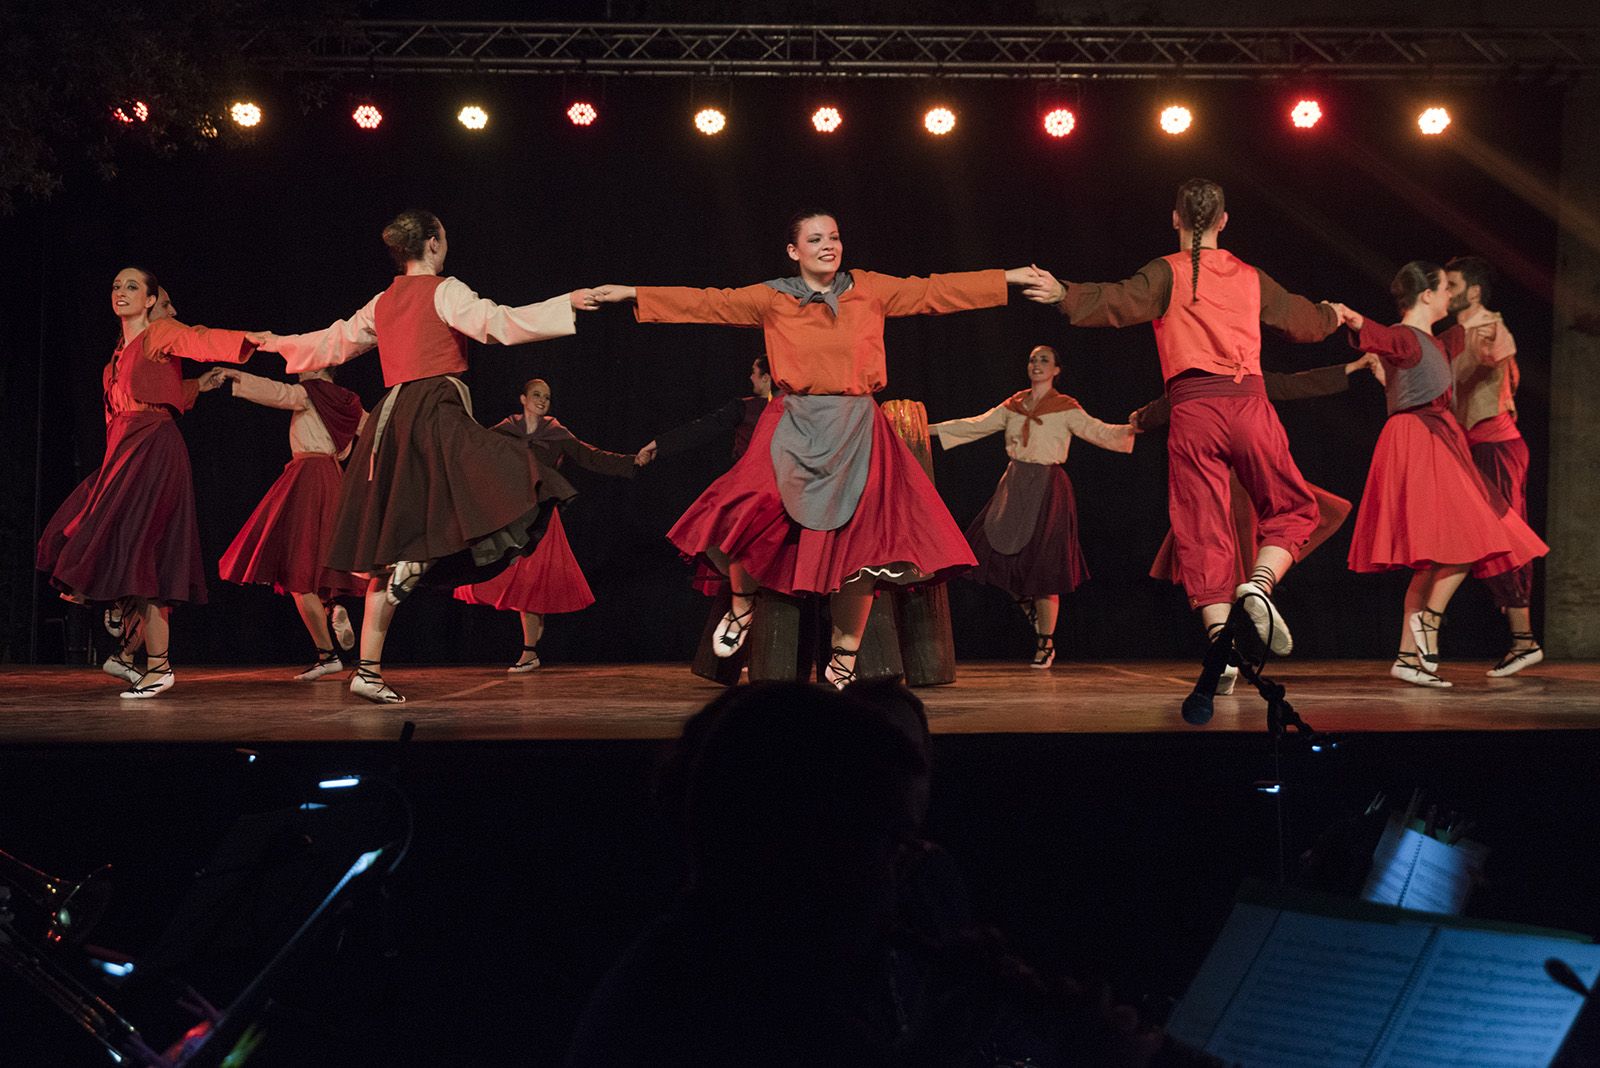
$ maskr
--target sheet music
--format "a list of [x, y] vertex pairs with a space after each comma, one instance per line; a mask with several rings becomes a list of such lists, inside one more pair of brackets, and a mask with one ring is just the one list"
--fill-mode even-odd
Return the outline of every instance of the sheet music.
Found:
[[1386, 825], [1374, 855], [1372, 868], [1362, 894], [1362, 899], [1421, 911], [1459, 915], [1464, 909], [1472, 884], [1473, 871], [1482, 867], [1485, 856], [1481, 846], [1465, 841], [1451, 845], [1401, 825], [1399, 819], [1391, 819]]
[[1376, 1052], [1372, 1064], [1393, 1068], [1435, 1068], [1439, 1066], [1482, 1066], [1486, 1068], [1543, 1067], [1556, 1053], [1581, 1007], [1582, 998], [1552, 981], [1544, 971], [1544, 960], [1560, 956], [1589, 985], [1600, 972], [1600, 946], [1524, 934], [1441, 928], [1422, 974], [1382, 1048]]
[[[1394, 926], [1282, 911], [1252, 957], [1241, 961], [1236, 954], [1243, 946], [1223, 935], [1168, 1026], [1172, 1034], [1232, 1063], [1279, 1068], [1360, 1068], [1367, 1060], [1433, 929], [1423, 925]], [[1240, 904], [1233, 915], [1259, 930], [1259, 917], [1245, 911], [1260, 907]]]

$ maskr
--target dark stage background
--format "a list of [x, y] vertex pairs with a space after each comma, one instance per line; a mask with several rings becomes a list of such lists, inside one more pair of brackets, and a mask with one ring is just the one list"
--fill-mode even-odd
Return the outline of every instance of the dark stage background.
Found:
[[[38, 491], [44, 518], [99, 461], [104, 442], [98, 379], [115, 337], [106, 289], [118, 268], [139, 263], [157, 272], [187, 323], [293, 332], [318, 328], [359, 308], [392, 273], [377, 232], [398, 209], [418, 204], [439, 212], [452, 238], [447, 270], [495, 301], [519, 304], [598, 282], [741, 285], [789, 273], [783, 224], [799, 208], [832, 210], [840, 220], [848, 265], [901, 274], [1039, 263], [1067, 279], [1120, 279], [1176, 245], [1167, 215], [1176, 183], [1198, 173], [1225, 184], [1233, 217], [1222, 243], [1296, 291], [1392, 321], [1386, 283], [1401, 261], [1479, 251], [1509, 267], [1495, 300], [1520, 343], [1522, 427], [1533, 454], [1532, 523], [1543, 529], [1553, 221], [1476, 163], [1488, 145], [1552, 186], [1559, 161], [1560, 92], [1501, 85], [1446, 93], [1457, 125], [1432, 143], [1414, 133], [1423, 91], [1400, 85], [1320, 88], [1328, 118], [1313, 135], [1294, 135], [1284, 117], [1299, 88], [1269, 84], [1184, 86], [1198, 119], [1189, 138], [1156, 140], [1153, 113], [1173, 93], [1136, 83], [1052, 90], [1017, 84], [719, 84], [643, 80], [581, 90], [602, 108], [594, 128], [574, 129], [561, 114], [577, 84], [506, 78], [374, 85], [387, 119], [374, 135], [355, 130], [338, 87], [323, 108], [302, 114], [288, 84], [255, 88], [268, 119], [247, 147], [159, 158], [129, 155], [114, 181], [74, 174], [63, 194], [6, 222], [11, 268], [3, 300], [5, 656], [28, 657], [36, 394], [44, 405]], [[583, 439], [625, 451], [741, 392], [760, 334], [726, 328], [639, 326], [622, 310], [581, 317], [577, 338], [512, 349], [474, 346], [468, 381], [484, 424], [515, 410], [519, 383], [537, 373], [553, 383], [556, 414]], [[552, 620], [540, 649], [549, 662], [688, 659], [706, 610], [662, 532], [727, 461], [724, 447], [658, 462], [631, 484], [574, 474], [582, 494], [567, 514], [570, 537], [600, 602], [585, 613]], [[1061, 387], [1111, 422], [1161, 391], [1150, 328], [1069, 331], [1056, 313], [1013, 297], [1011, 308], [890, 323], [888, 398], [919, 398], [934, 420], [980, 413], [1024, 385], [1024, 354], [1034, 343], [1055, 343], [1064, 357]], [[1200, 644], [1180, 591], [1145, 577], [1166, 528], [1164, 433], [1121, 457], [1078, 443], [1069, 459], [1093, 581], [1066, 602], [1058, 640], [1072, 658], [1190, 656]], [[286, 416], [212, 393], [180, 422], [191, 449], [203, 541], [210, 567], [287, 459]], [[1387, 657], [1395, 646], [1405, 575], [1355, 576], [1344, 567], [1349, 524], [1283, 587], [1301, 656]], [[308, 643], [287, 599], [212, 581], [211, 604], [175, 613], [176, 662], [303, 661]], [[1364, 375], [1345, 396], [1280, 409], [1299, 463], [1308, 479], [1355, 501], [1384, 415], [1380, 389]], [[431, 596], [409, 602], [389, 643], [389, 662], [506, 661], [521, 640], [513, 617]], [[951, 592], [959, 656], [1023, 657], [1032, 643], [1003, 593], [957, 580]], [[937, 458], [937, 483], [962, 524], [985, 502], [1005, 463], [999, 436]], [[1470, 582], [1453, 605], [1445, 654], [1488, 659], [1500, 651], [1505, 631], [1482, 589]], [[1315, 347], [1267, 340], [1265, 367], [1292, 371], [1352, 357], [1339, 335]], [[40, 593], [40, 660], [64, 657], [63, 606], [48, 589]], [[1078, 109], [1080, 128], [1063, 144], [1038, 133], [1039, 104], [1060, 98]], [[344, 368], [341, 379], [374, 404], [382, 389], [378, 359], [371, 354]], [[937, 97], [958, 108], [960, 126], [942, 141], [920, 132], [920, 114]], [[812, 134], [806, 117], [824, 98], [841, 104], [847, 125], [830, 139]], [[693, 133], [688, 116], [703, 103], [725, 107], [731, 126], [715, 140]], [[468, 134], [452, 116], [472, 96], [493, 115], [485, 134]], [[262, 354], [247, 369], [281, 375], [281, 359]]]

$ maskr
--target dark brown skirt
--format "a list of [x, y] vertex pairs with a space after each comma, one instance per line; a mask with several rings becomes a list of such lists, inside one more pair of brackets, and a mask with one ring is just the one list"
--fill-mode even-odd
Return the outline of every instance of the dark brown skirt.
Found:
[[38, 561], [55, 587], [94, 602], [136, 597], [167, 603], [206, 603], [206, 590], [187, 447], [171, 416], [163, 410], [122, 412], [108, 423], [106, 455], [100, 470], [80, 485], [52, 519], [39, 546]]
[[400, 389], [374, 458], [378, 415], [370, 416], [357, 441], [344, 476], [327, 566], [342, 571], [379, 572], [402, 560], [450, 562], [436, 567], [426, 576], [430, 585], [450, 585], [489, 578], [531, 545], [539, 512], [539, 474], [536, 460], [524, 443], [482, 427], [467, 410], [455, 383], [441, 376], [407, 383]]
[[1030, 539], [1017, 553], [1001, 554], [990, 545], [985, 529], [989, 511], [997, 503], [992, 499], [967, 528], [966, 537], [977, 560], [977, 568], [967, 577], [997, 587], [1017, 598], [1069, 594], [1090, 577], [1079, 543], [1074, 488], [1064, 469], [1058, 465], [1051, 468]]

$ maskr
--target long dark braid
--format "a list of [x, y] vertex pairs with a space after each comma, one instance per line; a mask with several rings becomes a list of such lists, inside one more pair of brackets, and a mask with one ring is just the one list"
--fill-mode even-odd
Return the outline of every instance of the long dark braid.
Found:
[[1201, 237], [1204, 231], [1215, 225], [1226, 210], [1223, 189], [1214, 181], [1196, 178], [1185, 182], [1178, 189], [1175, 206], [1181, 225], [1191, 231], [1192, 302], [1198, 302], [1198, 284], [1200, 269]]

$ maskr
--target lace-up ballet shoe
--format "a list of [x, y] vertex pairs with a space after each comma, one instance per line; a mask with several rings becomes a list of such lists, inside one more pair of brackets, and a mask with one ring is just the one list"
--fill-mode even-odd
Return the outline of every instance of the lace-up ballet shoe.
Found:
[[1416, 645], [1421, 665], [1428, 673], [1436, 675], [1439, 667], [1438, 644], [1437, 636], [1444, 622], [1443, 614], [1424, 609], [1407, 617], [1408, 629]]
[[400, 561], [395, 564], [386, 587], [386, 600], [392, 605], [398, 606], [414, 591], [418, 583], [429, 567], [427, 562]]
[[1219, 676], [1214, 692], [1214, 696], [1227, 696], [1233, 693], [1239, 673], [1238, 666], [1229, 663]]
[[1037, 618], [1037, 612], [1033, 598], [1015, 598], [1014, 603], [1024, 615], [1031, 629], [1036, 628]]
[[333, 634], [340, 648], [348, 651], [354, 649], [356, 636], [347, 609], [342, 605], [335, 604], [329, 614]]
[[294, 676], [295, 681], [314, 681], [341, 672], [345, 666], [332, 649], [318, 649], [319, 657], [316, 663], [308, 669]]
[[1246, 581], [1236, 588], [1235, 599], [1244, 609], [1254, 626], [1261, 640], [1274, 656], [1287, 656], [1293, 651], [1292, 638], [1284, 620], [1266, 590], [1252, 581]]
[[1418, 654], [1404, 651], [1399, 653], [1396, 660], [1390, 669], [1391, 677], [1425, 688], [1450, 688], [1453, 684], [1431, 671], [1427, 670]]
[[[834, 645], [830, 650], [830, 659], [823, 672], [825, 682], [841, 690], [856, 680], [855, 664], [859, 649], [850, 649]], [[850, 658], [850, 667], [845, 667], [844, 657]]]
[[101, 670], [107, 674], [122, 681], [137, 685], [140, 681], [142, 675], [131, 662], [121, 658], [118, 654], [114, 653], [102, 664]]
[[159, 672], [147, 672], [131, 689], [120, 693], [120, 698], [128, 700], [137, 700], [153, 698], [171, 689], [175, 682], [175, 675], [169, 668]]
[[[1508, 677], [1543, 661], [1545, 652], [1536, 641], [1531, 647], [1522, 649], [1510, 649], [1497, 664], [1486, 672], [1488, 677], [1497, 678]], [[1514, 640], [1532, 641], [1532, 635], [1512, 634]]]
[[1053, 664], [1056, 652], [1053, 641], [1053, 636], [1041, 635], [1037, 639], [1035, 656], [1030, 666], [1036, 669], [1049, 669]]
[[509, 674], [521, 674], [533, 671], [541, 667], [541, 661], [536, 652], [536, 646], [523, 645], [522, 650], [522, 656], [517, 663], [506, 669]]
[[351, 676], [349, 689], [351, 694], [382, 705], [405, 703], [405, 698], [386, 683], [381, 675], [380, 662], [361, 660], [357, 669]]
[[742, 646], [746, 638], [753, 615], [755, 604], [752, 596], [749, 606], [743, 613], [736, 613], [732, 605], [724, 615], [713, 633], [712, 651], [717, 658], [727, 658], [733, 656]]

